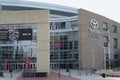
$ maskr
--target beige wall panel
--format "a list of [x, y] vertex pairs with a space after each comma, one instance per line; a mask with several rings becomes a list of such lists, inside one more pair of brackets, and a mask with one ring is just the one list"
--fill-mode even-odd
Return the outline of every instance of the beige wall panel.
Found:
[[91, 49], [88, 48], [90, 47], [84, 46], [86, 47], [82, 47], [82, 53], [85, 53], [83, 54], [82, 55], [82, 67], [86, 68], [91, 67], [91, 62], [92, 62], [90, 58], [92, 57], [90, 57], [91, 55]]
[[[103, 22], [109, 23], [108, 24], [108, 25], [110, 33], [110, 49], [111, 51], [110, 50], [111, 58], [115, 57], [114, 56], [115, 53], [116, 55], [116, 51], [117, 53], [120, 47], [120, 46], [119, 44], [117, 49], [114, 49], [113, 46], [113, 38], [117, 38], [118, 40], [118, 45], [120, 42], [120, 37], [119, 39], [120, 34], [119, 36], [120, 33], [119, 28], [120, 30], [120, 25], [119, 23], [114, 21], [102, 16], [88, 11], [81, 9], [79, 9], [78, 12], [78, 32], [79, 48], [79, 63], [80, 67], [90, 67], [92, 58], [90, 54], [90, 50], [93, 49], [94, 49], [95, 53], [95, 67], [102, 68], [103, 66], [103, 55], [104, 51], [103, 46], [103, 36], [108, 36], [108, 35], [107, 31], [103, 30], [103, 26], [102, 28]], [[88, 30], [90, 27], [90, 20], [92, 19], [96, 19], [98, 21], [99, 27], [98, 29], [100, 32], [99, 38], [94, 38], [93, 34], [92, 36], [91, 34]], [[117, 26], [117, 27], [118, 32], [116, 33], [111, 32], [113, 31], [113, 27], [112, 27], [113, 25]], [[105, 52], [108, 53], [108, 49], [106, 49]]]
[[37, 72], [49, 72], [49, 63], [50, 65], [49, 60], [50, 62], [49, 58], [50, 54], [49, 55], [48, 51], [40, 51], [39, 53], [38, 51], [37, 57], [38, 55], [37, 62]]
[[104, 54], [104, 49], [100, 47], [99, 46], [96, 50], [95, 48], [95, 54], [94, 52], [95, 56], [94, 58], [95, 58], [94, 62], [95, 60], [95, 67], [98, 68], [103, 68], [104, 63], [103, 65], [103, 60], [104, 56], [103, 58]]
[[51, 40], [49, 39], [50, 33], [50, 29], [47, 27], [45, 26], [49, 26], [49, 23], [39, 23], [37, 33], [38, 36], [40, 36], [37, 40], [39, 44], [40, 41], [38, 40], [43, 40], [47, 41]]
[[[45, 10], [40, 10], [42, 11], [38, 10], [36, 10], [30, 11], [32, 10], [28, 11], [30, 10], [26, 11], [13, 11], [15, 12], [11, 11], [2, 11], [0, 18], [2, 19], [0, 22], [0, 24], [4, 24], [19, 23], [37, 23], [44, 22], [48, 22], [49, 17], [48, 13], [49, 15], [49, 11]], [[7, 21], [6, 19], [7, 17]]]
[[[83, 54], [82, 55], [82, 67], [87, 68], [92, 68], [93, 66], [93, 56], [94, 56], [94, 67], [98, 68], [102, 68], [103, 66], [102, 67], [103, 63], [103, 49], [98, 47], [99, 48], [93, 48], [92, 48], [88, 46], [84, 46], [83, 48], [82, 46], [82, 53], [85, 53]], [[93, 53], [93, 49], [94, 49], [94, 54]]]
[[[93, 19], [97, 19], [99, 23], [99, 21], [100, 17], [95, 14], [91, 13], [87, 11], [81, 10], [79, 10], [79, 15], [78, 13], [79, 17], [78, 15], [79, 29], [80, 29], [79, 32], [80, 30], [79, 34], [80, 38], [79, 36], [80, 43], [79, 44], [80, 47], [78, 48], [81, 48], [79, 51], [80, 58], [83, 58], [78, 60], [82, 60], [80, 64], [82, 66], [80, 67], [87, 68], [92, 68], [93, 66], [93, 48], [94, 50], [94, 67], [98, 67], [100, 68], [103, 62], [103, 58], [102, 54], [103, 56], [103, 51], [99, 51], [101, 50], [100, 48], [104, 45], [98, 45], [103, 43], [102, 42], [101, 39], [99, 39], [91, 37], [92, 34], [90, 33], [88, 29], [91, 28], [90, 24], [90, 20]], [[99, 30], [102, 28], [100, 27], [97, 29]]]
[[33, 23], [37, 24], [37, 72], [49, 72], [49, 66], [50, 62], [49, 58], [50, 60], [49, 56], [50, 56], [49, 44], [50, 40], [49, 42], [50, 33], [49, 26], [50, 15], [49, 10], [28, 10], [26, 11], [1, 11], [0, 14], [0, 24], [20, 24], [29, 23]]
[[42, 50], [46, 50], [49, 51], [49, 47], [50, 48], [48, 43], [50, 42], [47, 41], [40, 41], [38, 45], [37, 43], [38, 51]]

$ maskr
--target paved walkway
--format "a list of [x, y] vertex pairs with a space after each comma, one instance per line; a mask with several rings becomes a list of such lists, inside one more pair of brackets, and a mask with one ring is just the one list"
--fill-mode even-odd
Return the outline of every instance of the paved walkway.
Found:
[[5, 72], [4, 75], [4, 77], [0, 77], [0, 80], [120, 80], [120, 76], [119, 78], [113, 77], [108, 77], [104, 78], [101, 76], [93, 74], [91, 74], [91, 71], [84, 71], [84, 70], [80, 72], [81, 71], [75, 70], [71, 70], [68, 72], [65, 71], [67, 70], [60, 70], [60, 73], [59, 70], [51, 70], [50, 75], [49, 73], [48, 77], [36, 78], [25, 78], [21, 76], [22, 71], [13, 71], [13, 74], [11, 79], [11, 74], [9, 72]]
[[[80, 71], [78, 70], [70, 70], [70, 72], [66, 72], [66, 70], [62, 70], [60, 71], [61, 73], [62, 74], [73, 77], [77, 78], [81, 80], [120, 80], [120, 77], [107, 77], [103, 78], [102, 76], [93, 74], [92, 73], [90, 70], [85, 71], [87, 70]], [[57, 70], [55, 71], [56, 70], [52, 70], [55, 72], [59, 72]]]
[[58, 74], [54, 72], [49, 72], [51, 73], [47, 76], [49, 77], [43, 77], [39, 78], [41, 77], [37, 78], [25, 78], [21, 77], [21, 76], [16, 79], [18, 80], [81, 80], [79, 79], [67, 76], [61, 75], [59, 78], [59, 74]]
[[3, 73], [3, 77], [0, 77], [0, 80], [17, 80], [18, 76], [21, 76], [19, 75], [23, 72], [21, 71], [13, 71], [11, 76], [11, 73], [7, 72], [5, 72]]

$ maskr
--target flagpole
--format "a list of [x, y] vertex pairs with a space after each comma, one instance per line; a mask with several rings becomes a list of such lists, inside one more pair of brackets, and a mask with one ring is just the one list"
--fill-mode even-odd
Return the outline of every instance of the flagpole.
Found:
[[104, 61], [104, 69], [106, 69], [106, 54], [105, 47], [103, 47], [104, 51], [103, 59]]

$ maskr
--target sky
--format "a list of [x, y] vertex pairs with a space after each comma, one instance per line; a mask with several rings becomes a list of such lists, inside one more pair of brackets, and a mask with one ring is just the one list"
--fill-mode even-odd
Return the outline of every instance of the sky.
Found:
[[28, 1], [32, 1], [41, 2], [54, 4], [67, 6], [76, 8], [80, 9], [80, 8], [93, 12], [106, 17], [115, 21], [119, 22], [120, 24], [120, 0], [25, 0]]

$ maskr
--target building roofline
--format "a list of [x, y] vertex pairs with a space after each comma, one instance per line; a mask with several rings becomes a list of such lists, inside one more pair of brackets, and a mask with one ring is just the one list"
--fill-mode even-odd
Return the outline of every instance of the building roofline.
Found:
[[0, 0], [0, 4], [3, 6], [15, 6], [26, 7], [39, 8], [53, 10], [60, 11], [73, 13], [77, 14], [77, 10], [79, 10], [77, 8], [69, 7], [60, 5], [52, 4], [45, 3], [39, 2], [28, 1], [16, 0]]

